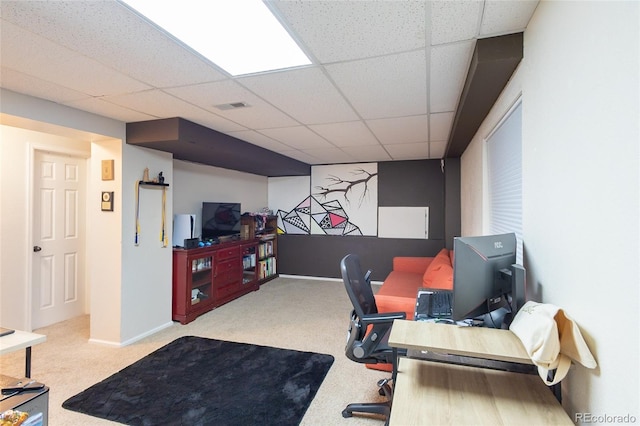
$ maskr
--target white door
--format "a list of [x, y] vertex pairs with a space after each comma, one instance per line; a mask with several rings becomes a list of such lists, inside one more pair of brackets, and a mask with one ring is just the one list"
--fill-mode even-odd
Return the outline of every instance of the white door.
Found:
[[38, 328], [62, 321], [83, 314], [85, 310], [85, 196], [86, 189], [85, 172], [86, 159], [41, 151], [35, 151], [34, 160], [33, 241], [32, 284], [32, 328]]

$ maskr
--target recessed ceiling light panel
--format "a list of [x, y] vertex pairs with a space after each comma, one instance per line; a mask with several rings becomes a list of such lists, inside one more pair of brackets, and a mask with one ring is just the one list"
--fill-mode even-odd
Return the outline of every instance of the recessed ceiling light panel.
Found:
[[126, 4], [229, 73], [234, 76], [296, 67], [312, 64], [309, 59], [265, 4], [259, 0], [217, 0], [213, 1], [195, 0], [168, 1], [148, 0], [126, 0]]

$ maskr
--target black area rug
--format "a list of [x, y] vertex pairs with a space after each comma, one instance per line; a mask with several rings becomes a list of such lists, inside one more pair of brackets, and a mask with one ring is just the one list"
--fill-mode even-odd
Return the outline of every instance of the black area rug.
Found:
[[333, 356], [188, 336], [175, 340], [115, 374], [65, 401], [62, 406], [67, 409], [97, 417], [131, 425], [298, 425], [334, 361]]

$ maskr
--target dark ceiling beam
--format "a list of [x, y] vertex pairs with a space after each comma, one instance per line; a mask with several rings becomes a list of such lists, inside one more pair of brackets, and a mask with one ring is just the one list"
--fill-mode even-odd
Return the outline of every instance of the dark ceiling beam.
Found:
[[126, 128], [126, 143], [172, 153], [174, 159], [189, 161], [234, 170], [270, 177], [285, 176], [309, 176], [311, 171], [310, 165], [197, 124], [182, 118], [168, 118], [155, 120], [127, 123]]
[[456, 112], [453, 125], [446, 148], [445, 158], [456, 158], [461, 156], [475, 135], [478, 129], [496, 101], [523, 57], [523, 33], [514, 34], [483, 39], [477, 41], [465, 83]]

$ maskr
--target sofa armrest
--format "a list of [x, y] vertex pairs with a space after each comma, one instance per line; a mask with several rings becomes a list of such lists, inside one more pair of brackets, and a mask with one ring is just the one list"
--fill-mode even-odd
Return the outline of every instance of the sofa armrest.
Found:
[[426, 270], [430, 263], [433, 261], [434, 257], [393, 257], [393, 271], [410, 272], [423, 274]]

